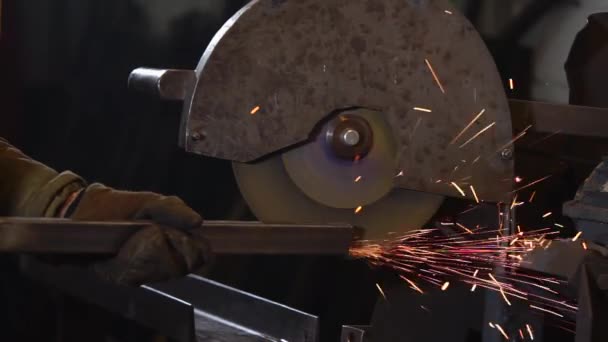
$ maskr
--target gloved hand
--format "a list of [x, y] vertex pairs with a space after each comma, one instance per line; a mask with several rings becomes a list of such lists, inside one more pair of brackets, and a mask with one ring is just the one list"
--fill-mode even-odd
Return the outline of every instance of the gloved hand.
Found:
[[92, 265], [94, 272], [104, 279], [121, 285], [138, 285], [144, 283], [160, 281], [184, 275], [203, 265], [209, 257], [208, 247], [200, 238], [194, 239], [189, 235], [188, 230], [201, 226], [202, 218], [177, 197], [169, 197], [150, 192], [139, 192], [119, 191], [100, 184], [93, 184], [84, 189], [68, 211], [67, 216], [76, 220], [151, 220], [159, 226], [139, 230], [121, 248], [119, 254], [112, 258]]

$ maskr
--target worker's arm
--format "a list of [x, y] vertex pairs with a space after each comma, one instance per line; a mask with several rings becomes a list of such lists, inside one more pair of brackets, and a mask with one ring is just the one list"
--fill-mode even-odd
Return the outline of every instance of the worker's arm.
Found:
[[201, 216], [189, 207], [180, 199], [174, 196], [165, 196], [151, 192], [142, 192], [120, 191], [98, 183], [89, 185], [79, 176], [68, 171], [60, 173], [45, 165], [30, 158], [4, 140], [0, 138], [0, 216], [61, 217], [65, 216], [77, 220], [149, 220], [158, 225], [138, 231], [123, 245], [118, 255], [111, 259], [94, 263], [90, 266], [100, 277], [116, 283], [132, 285], [162, 280], [183, 275], [203, 265], [208, 257], [207, 245], [199, 239], [193, 239], [188, 232], [189, 229], [199, 227], [202, 222]]
[[86, 186], [85, 181], [75, 174], [68, 171], [60, 173], [45, 165], [33, 160], [0, 137], [0, 216], [54, 217], [59, 215], [62, 207], [71, 195]]

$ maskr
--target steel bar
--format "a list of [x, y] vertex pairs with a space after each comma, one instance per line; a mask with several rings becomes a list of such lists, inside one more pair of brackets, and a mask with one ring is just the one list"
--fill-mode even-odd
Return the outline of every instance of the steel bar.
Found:
[[[353, 227], [346, 225], [296, 225], [266, 224], [255, 222], [218, 221], [206, 221], [201, 228], [190, 231], [194, 237], [199, 237], [207, 241], [215, 254], [255, 254], [326, 255], [346, 255], [353, 239]], [[143, 221], [123, 222], [95, 222], [58, 219], [0, 218], [0, 252], [9, 253], [98, 254], [115, 254], [123, 243], [137, 230], [150, 226], [152, 223]]]
[[199, 276], [193, 275], [163, 283], [144, 285], [138, 288], [118, 286], [100, 281], [92, 274], [74, 267], [64, 266], [53, 266], [39, 262], [31, 257], [24, 257], [21, 269], [28, 276], [58, 289], [65, 294], [70, 295], [153, 329], [157, 332], [178, 342], [208, 341], [229, 342], [318, 342], [318, 329], [319, 323], [317, 317]]
[[514, 131], [519, 132], [531, 124], [534, 131], [545, 133], [555, 133], [578, 136], [599, 137], [608, 137], [608, 109], [589, 107], [546, 103], [511, 99], [509, 102], [512, 114], [513, 125]]

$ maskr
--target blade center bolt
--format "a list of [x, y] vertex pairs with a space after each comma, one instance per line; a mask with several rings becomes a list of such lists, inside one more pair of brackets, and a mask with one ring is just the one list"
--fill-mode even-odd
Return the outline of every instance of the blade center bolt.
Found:
[[360, 135], [358, 131], [354, 129], [350, 128], [348, 128], [342, 133], [341, 138], [342, 142], [346, 145], [349, 146], [353, 146], [357, 145], [360, 141]]

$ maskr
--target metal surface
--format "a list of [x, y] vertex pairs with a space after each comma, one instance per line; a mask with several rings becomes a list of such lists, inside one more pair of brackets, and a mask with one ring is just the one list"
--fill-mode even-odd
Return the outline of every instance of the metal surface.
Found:
[[190, 275], [184, 279], [149, 286], [156, 290], [187, 302], [193, 305], [195, 309], [195, 326], [197, 339], [203, 341], [217, 340], [234, 342], [245, 341], [291, 341], [312, 342], [318, 340], [318, 319], [314, 316], [245, 292], [212, 281], [195, 275]]
[[364, 326], [344, 325], [342, 328], [340, 342], [372, 342], [370, 331], [371, 333], [371, 326]]
[[[319, 255], [347, 255], [354, 236], [353, 227], [345, 225], [272, 225], [255, 222], [207, 221], [202, 227], [191, 231], [193, 236], [200, 236], [208, 242], [215, 254], [283, 254], [296, 255], [300, 254]], [[126, 240], [137, 230], [149, 226], [150, 222], [89, 222], [58, 219], [0, 218], [0, 252], [74, 254], [82, 253], [93, 254], [115, 254]]]
[[363, 154], [363, 151], [357, 151], [348, 159], [344, 159], [335, 153], [333, 141], [326, 139], [327, 134], [342, 123], [342, 115], [324, 125], [314, 141], [286, 152], [282, 156], [283, 165], [289, 177], [299, 190], [315, 201], [331, 208], [349, 209], [354, 210], [359, 206], [366, 206], [377, 201], [386, 195], [393, 189], [396, 177], [397, 155], [395, 140], [388, 124], [384, 119], [382, 114], [367, 110], [354, 110], [343, 116], [364, 121], [370, 132], [364, 141], [369, 140], [370, 149]]
[[[311, 0], [293, 1], [255, 0], [250, 2], [223, 26], [206, 49], [196, 69], [196, 85], [185, 97], [179, 143], [186, 151], [241, 162], [249, 162], [306, 141], [317, 124], [336, 110], [357, 107], [373, 109], [384, 114], [396, 139], [398, 159], [395, 173], [405, 170], [408, 176], [395, 180], [396, 187], [451, 196], [461, 196], [449, 183], [465, 178], [474, 185], [480, 197], [488, 201], [506, 200], [512, 184], [500, 180], [512, 177], [513, 161], [501, 159], [498, 149], [513, 138], [509, 110], [502, 83], [490, 54], [473, 26], [445, 0], [410, 1], [396, 0]], [[485, 108], [484, 114], [454, 143], [454, 138]], [[464, 142], [494, 123], [492, 127], [464, 146]], [[426, 108], [432, 112], [415, 110], [415, 106]], [[466, 196], [472, 200], [472, 193], [467, 191]]]
[[128, 82], [129, 87], [136, 90], [153, 94], [163, 99], [172, 100], [183, 100], [186, 96], [187, 92], [193, 87], [196, 80], [193, 70], [179, 70], [171, 69], [167, 70], [146, 68], [138, 68], [131, 72]]
[[600, 137], [608, 137], [608, 109], [591, 107], [566, 105], [510, 99], [509, 102], [512, 114], [513, 126], [515, 131], [522, 131], [531, 124], [534, 131], [545, 133], [556, 133], [579, 136]]
[[269, 222], [310, 224], [347, 222], [364, 229], [363, 238], [384, 238], [390, 231], [406, 231], [420, 228], [437, 211], [443, 200], [442, 196], [399, 189], [395, 189], [384, 197], [368, 206], [362, 207], [360, 211], [334, 208], [322, 205], [304, 194], [293, 182], [285, 170], [282, 157], [278, 155], [259, 163], [253, 164], [233, 163], [233, 168], [241, 193], [258, 219], [264, 222]]
[[563, 209], [564, 214], [572, 219], [576, 224], [578, 229], [583, 232], [585, 238], [603, 245], [608, 245], [608, 161], [604, 161], [595, 169], [578, 191], [574, 199], [564, 204]]
[[234, 342], [257, 342], [261, 341], [276, 342], [286, 341], [295, 342], [314, 342], [318, 340], [318, 321], [317, 317], [195, 275], [190, 275], [184, 278], [160, 284], [151, 284], [136, 288], [114, 286], [100, 281], [92, 275], [75, 268], [50, 266], [36, 261], [30, 258], [25, 258], [21, 269], [29, 276], [57, 288], [64, 293], [100, 307], [146, 326], [163, 335], [180, 342], [203, 341]]

